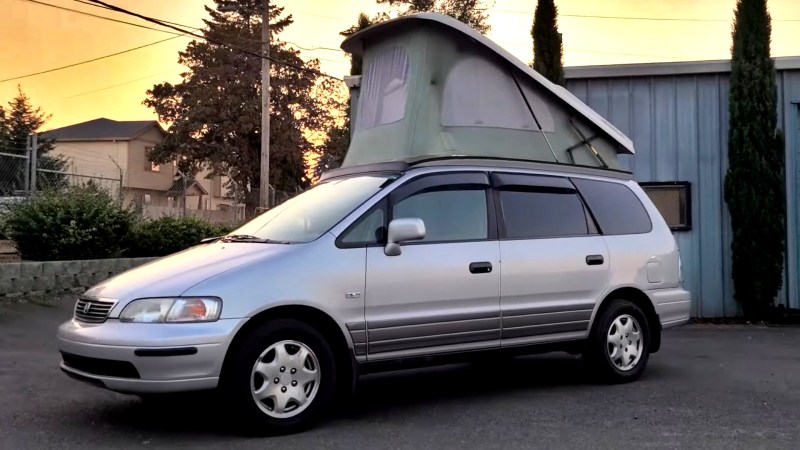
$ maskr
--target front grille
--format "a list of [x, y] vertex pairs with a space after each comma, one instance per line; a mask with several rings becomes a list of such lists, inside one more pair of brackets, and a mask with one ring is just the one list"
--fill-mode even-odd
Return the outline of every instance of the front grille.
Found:
[[107, 376], [123, 378], [132, 378], [139, 379], [140, 375], [134, 365], [130, 362], [87, 357], [64, 352], [61, 352], [63, 360], [65, 366], [85, 373], [102, 376]]
[[74, 313], [76, 319], [83, 322], [94, 323], [101, 323], [105, 321], [112, 307], [114, 306], [115, 302], [103, 301], [84, 298], [80, 298], [76, 303]]

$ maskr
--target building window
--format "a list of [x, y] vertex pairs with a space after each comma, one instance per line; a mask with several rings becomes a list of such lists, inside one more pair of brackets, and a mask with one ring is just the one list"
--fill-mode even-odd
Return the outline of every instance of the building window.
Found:
[[674, 231], [686, 231], [691, 229], [691, 186], [689, 182], [641, 182], [641, 186], [659, 211], [669, 226]]
[[151, 195], [149, 194], [143, 194], [143, 205], [148, 206], [151, 204]]
[[145, 154], [145, 170], [153, 172], [160, 172], [160, 165], [149, 161], [150, 154], [151, 154], [154, 148], [153, 146], [148, 146], [144, 148]]
[[175, 201], [175, 197], [169, 196], [167, 199], [167, 203], [169, 208], [173, 208], [176, 207]]

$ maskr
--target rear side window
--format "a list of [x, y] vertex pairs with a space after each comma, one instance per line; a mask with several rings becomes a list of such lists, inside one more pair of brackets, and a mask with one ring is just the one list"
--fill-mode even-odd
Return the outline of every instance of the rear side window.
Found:
[[500, 190], [499, 196], [507, 238], [533, 238], [575, 236], [588, 235], [588, 228], [586, 215], [582, 202], [575, 191], [528, 191]]
[[583, 179], [571, 179], [580, 192], [597, 222], [601, 232], [606, 235], [640, 234], [651, 232], [652, 224], [648, 214], [638, 197], [624, 184]]

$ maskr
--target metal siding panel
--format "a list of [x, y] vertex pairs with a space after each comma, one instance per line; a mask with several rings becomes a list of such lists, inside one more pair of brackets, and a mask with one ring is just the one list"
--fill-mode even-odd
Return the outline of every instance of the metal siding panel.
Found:
[[[675, 80], [675, 140], [676, 174], [675, 181], [688, 181], [696, 186], [698, 177], [698, 156], [697, 141], [698, 123], [697, 86], [695, 77], [683, 77]], [[701, 290], [701, 285], [705, 280], [702, 273], [703, 265], [700, 256], [699, 233], [703, 226], [703, 217], [697, 217], [698, 189], [692, 189], [691, 194], [692, 216], [700, 220], [693, 221], [693, 230], [688, 232], [674, 232], [676, 240], [681, 251], [684, 269], [684, 286], [691, 292], [694, 299], [693, 307], [696, 316], [699, 303], [705, 301], [699, 294]]]
[[653, 80], [654, 86], [654, 135], [655, 139], [653, 153], [655, 181], [673, 181], [677, 175], [676, 152], [677, 145], [676, 138], [676, 104], [675, 77], [665, 77]]
[[800, 71], [784, 71], [780, 73], [782, 82], [779, 86], [779, 98], [783, 101], [785, 130], [787, 153], [786, 163], [787, 187], [787, 274], [791, 274], [788, 278], [789, 287], [788, 292], [788, 306], [794, 308], [800, 308], [800, 282], [798, 278], [800, 270], [800, 253], [798, 237], [798, 223], [800, 223], [798, 201], [800, 177], [798, 162], [800, 150], [800, 101]]
[[701, 76], [698, 80], [697, 101], [698, 105], [698, 180], [693, 190], [696, 194], [697, 203], [693, 206], [693, 214], [700, 226], [693, 231], [699, 240], [699, 264], [701, 283], [699, 291], [695, 293], [694, 303], [697, 309], [694, 314], [701, 317], [718, 317], [724, 315], [723, 246], [723, 216], [725, 207], [723, 197], [723, 181], [720, 169], [721, 162], [719, 81], [717, 76]]
[[569, 80], [567, 83], [568, 90], [572, 92], [575, 96], [583, 102], [587, 104], [588, 81], [584, 80]]
[[599, 114], [605, 118], [608, 118], [609, 108], [608, 106], [609, 102], [609, 87], [608, 80], [589, 80], [587, 88], [588, 88], [588, 105]]
[[[605, 118], [626, 135], [630, 135], [631, 128], [630, 101], [631, 103], [630, 79], [612, 79], [608, 81], [609, 89], [609, 115]], [[620, 155], [618, 158], [622, 167], [628, 170], [633, 170], [634, 159], [634, 155]]]
[[630, 137], [634, 143], [636, 154], [634, 162], [634, 176], [637, 181], [653, 181], [652, 162], [653, 155], [652, 142], [652, 132], [653, 113], [651, 85], [651, 79], [632, 79], [631, 84], [631, 121], [632, 131]]
[[719, 110], [720, 133], [719, 137], [720, 147], [720, 171], [723, 184], [723, 199], [722, 204], [723, 216], [722, 232], [723, 290], [723, 316], [734, 316], [740, 313], [739, 307], [734, 297], [733, 281], [731, 275], [731, 239], [732, 233], [729, 214], [727, 206], [724, 202], [724, 181], [728, 166], [728, 117], [729, 91], [730, 87], [728, 74], [718, 74]]

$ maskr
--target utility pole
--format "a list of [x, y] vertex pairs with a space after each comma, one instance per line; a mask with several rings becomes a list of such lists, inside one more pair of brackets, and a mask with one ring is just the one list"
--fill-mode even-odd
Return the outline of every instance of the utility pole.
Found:
[[[261, 76], [262, 86], [261, 98], [262, 106], [260, 161], [259, 208], [263, 209], [270, 207], [269, 161], [270, 121], [270, 59], [269, 61], [270, 49], [269, 16], [269, 0], [264, 0], [263, 10], [261, 35], [262, 57], [262, 72]], [[228, 2], [220, 5], [218, 10], [224, 12], [242, 11], [235, 2]], [[245, 16], [248, 21], [248, 30], [249, 28], [249, 16]]]
[[260, 198], [259, 205], [263, 208], [270, 208], [269, 162], [270, 124], [270, 62], [269, 58], [270, 52], [269, 11], [269, 0], [264, 0], [264, 7], [262, 23], [262, 34], [261, 39], [263, 56], [262, 57], [262, 106], [260, 164], [260, 183], [259, 190]]

